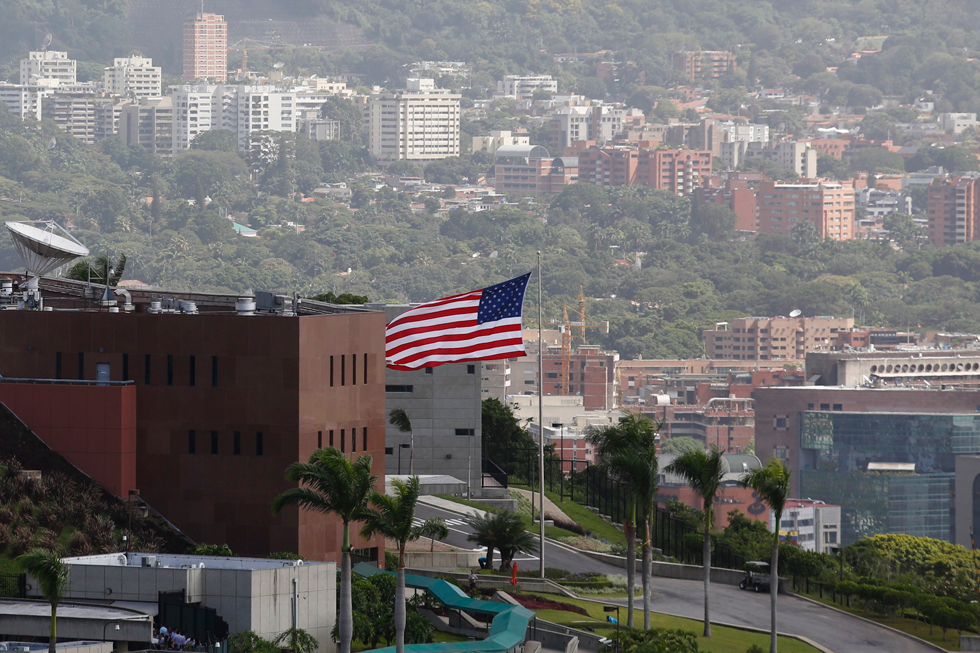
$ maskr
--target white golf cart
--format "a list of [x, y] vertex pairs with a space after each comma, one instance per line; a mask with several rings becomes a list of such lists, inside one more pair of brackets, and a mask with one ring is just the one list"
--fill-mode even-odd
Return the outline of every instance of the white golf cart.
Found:
[[739, 582], [739, 588], [743, 590], [751, 590], [757, 592], [768, 592], [770, 588], [771, 577], [769, 571], [769, 563], [761, 561], [751, 561], [745, 563], [745, 577]]

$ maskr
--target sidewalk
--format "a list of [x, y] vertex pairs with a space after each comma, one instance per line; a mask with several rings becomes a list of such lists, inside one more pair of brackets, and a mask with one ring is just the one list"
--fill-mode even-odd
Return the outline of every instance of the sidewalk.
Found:
[[419, 502], [433, 507], [463, 515], [473, 515], [486, 516], [487, 511], [482, 510], [441, 498], [436, 496], [427, 495], [423, 495], [418, 498]]

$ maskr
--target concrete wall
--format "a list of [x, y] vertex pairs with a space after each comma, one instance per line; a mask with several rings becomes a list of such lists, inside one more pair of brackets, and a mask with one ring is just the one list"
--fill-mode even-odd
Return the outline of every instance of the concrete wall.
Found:
[[955, 458], [955, 513], [956, 518], [954, 530], [955, 543], [971, 549], [970, 532], [980, 532], [980, 517], [977, 513], [975, 497], [980, 477], [980, 456], [974, 456], [960, 455]]
[[[66, 597], [74, 599], [157, 602], [160, 591], [186, 590], [186, 600], [212, 608], [227, 622], [231, 633], [252, 630], [264, 638], [272, 639], [292, 626], [293, 579], [297, 580], [299, 599], [297, 624], [318, 640], [320, 653], [333, 653], [335, 646], [330, 635], [336, 613], [336, 566], [331, 563], [261, 569], [217, 569], [151, 568], [73, 564]], [[40, 596], [35, 583], [30, 583], [29, 596]]]
[[960, 640], [960, 651], [980, 651], [980, 637], [976, 636], [965, 636], [961, 635]]
[[406, 553], [405, 564], [409, 567], [420, 567], [432, 569], [444, 569], [479, 568], [479, 558], [485, 556], [485, 553], [477, 552], [459, 552], [447, 551], [425, 552], [411, 551]]

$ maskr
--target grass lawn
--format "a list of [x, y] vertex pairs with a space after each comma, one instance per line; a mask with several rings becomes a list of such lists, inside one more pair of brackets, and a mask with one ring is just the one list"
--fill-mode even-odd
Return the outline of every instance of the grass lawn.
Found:
[[[651, 613], [651, 626], [656, 627], [687, 630], [698, 635], [697, 640], [700, 650], [711, 653], [743, 653], [753, 644], [757, 644], [765, 650], [769, 649], [769, 634], [750, 632], [722, 626], [712, 626], [712, 638], [702, 638], [703, 625], [701, 621], [653, 613]], [[578, 613], [560, 610], [542, 610], [536, 612], [541, 619], [577, 628], [587, 626], [595, 628], [598, 633], [607, 636], [615, 636], [615, 628], [606, 622], [602, 604], [590, 601], [554, 597], [554, 595], [534, 594], [552, 601], [571, 604], [586, 609], [589, 613], [588, 617]], [[797, 639], [780, 636], [779, 641], [779, 650], [784, 653], [817, 653], [817, 649]], [[642, 623], [642, 609], [635, 611], [635, 617]], [[626, 619], [625, 608], [621, 608], [620, 613], [623, 623]]]
[[[448, 495], [436, 495], [440, 498], [460, 504], [486, 511], [494, 512], [494, 510], [485, 504], [461, 498]], [[562, 528], [546, 526], [545, 533], [546, 537], [557, 539], [563, 537], [574, 536], [575, 534]], [[530, 517], [527, 515], [518, 513], [522, 519], [526, 529], [537, 534], [539, 528], [536, 524], [532, 524]]]
[[915, 617], [886, 616], [856, 607], [846, 607], [832, 601], [828, 598], [821, 599], [818, 594], [797, 593], [827, 605], [832, 606], [847, 612], [876, 622], [915, 636], [947, 650], [954, 651], [960, 651], [960, 641], [959, 632], [951, 629], [947, 631], [944, 642], [941, 628], [933, 627], [930, 636], [930, 626], [921, 619], [916, 623]]
[[595, 536], [608, 541], [613, 544], [620, 543], [625, 545], [625, 537], [622, 531], [614, 525], [606, 521], [587, 508], [578, 503], [566, 498], [564, 501], [560, 501], [557, 494], [546, 491], [545, 495], [571, 518], [586, 530], [590, 532]]

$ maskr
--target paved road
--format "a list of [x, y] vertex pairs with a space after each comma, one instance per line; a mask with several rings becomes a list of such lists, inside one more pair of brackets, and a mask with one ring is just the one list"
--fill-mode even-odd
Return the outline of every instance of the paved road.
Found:
[[[819, 605], [792, 596], [779, 596], [780, 631], [805, 637], [836, 653], [927, 653], [934, 649], [887, 630]], [[711, 613], [713, 621], [769, 629], [769, 595], [741, 591], [732, 585], [711, 584]], [[654, 593], [652, 609], [657, 612], [698, 619], [703, 618], [702, 582], [654, 577]], [[590, 571], [609, 574], [624, 574], [624, 569], [601, 562], [562, 547], [545, 543], [546, 566], [578, 571]], [[416, 514], [421, 518], [444, 517], [451, 531], [445, 543], [472, 550], [475, 546], [466, 539], [466, 534], [472, 532], [459, 515], [436, 507], [419, 505]], [[531, 555], [517, 557], [519, 568], [538, 568], [538, 557]], [[625, 605], [625, 598], [604, 600]], [[635, 605], [642, 609], [642, 598], [637, 598]], [[642, 611], [638, 610], [637, 617], [642, 620]]]

